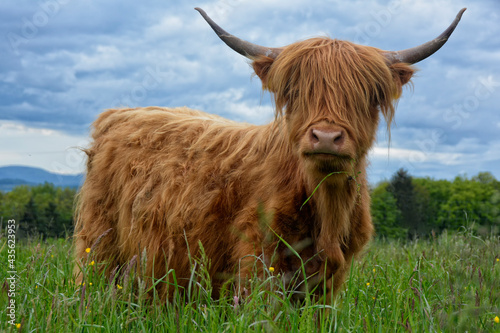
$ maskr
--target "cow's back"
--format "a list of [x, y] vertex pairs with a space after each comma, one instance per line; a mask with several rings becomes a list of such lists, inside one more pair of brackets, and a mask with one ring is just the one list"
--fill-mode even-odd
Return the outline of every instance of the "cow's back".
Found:
[[180, 276], [189, 266], [186, 242], [192, 240], [190, 251], [198, 247], [197, 240], [202, 241], [209, 256], [217, 260], [211, 266], [219, 271], [225, 263], [229, 264], [230, 254], [224, 253], [224, 249], [231, 249], [231, 242], [234, 236], [230, 231], [229, 225], [243, 203], [248, 202], [253, 181], [251, 173], [259, 172], [265, 155], [266, 145], [261, 142], [267, 127], [238, 123], [216, 116], [185, 108], [150, 108], [107, 110], [93, 124], [93, 142], [87, 152], [88, 156], [86, 180], [80, 192], [77, 222], [77, 258], [85, 258], [84, 248], [90, 247], [106, 230], [113, 229], [100, 242], [98, 251], [94, 251], [95, 259], [110, 262], [110, 269], [124, 264], [146, 247], [149, 262], [156, 260], [154, 272], [165, 273], [165, 258]]

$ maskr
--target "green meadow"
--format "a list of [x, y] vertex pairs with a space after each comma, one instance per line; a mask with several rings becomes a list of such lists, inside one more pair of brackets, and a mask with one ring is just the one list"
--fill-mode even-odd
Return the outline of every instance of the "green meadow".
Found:
[[[293, 299], [291, 293], [284, 288], [280, 274], [272, 269], [266, 270], [264, 276], [251, 278], [251, 289], [237, 292], [229, 283], [221, 298], [212, 300], [210, 284], [205, 268], [209, 263], [204, 258], [192, 259], [192, 273], [188, 290], [179, 291], [171, 302], [162, 302], [137, 271], [133, 262], [109, 279], [99, 274], [99, 267], [106, 264], [92, 261], [92, 251], [84, 263], [85, 283], [77, 286], [73, 277], [72, 238], [42, 241], [36, 238], [19, 240], [15, 245], [15, 259], [9, 262], [7, 232], [0, 239], [0, 253], [2, 290], [0, 294], [0, 331], [15, 332], [265, 332], [500, 332], [500, 238], [496, 236], [477, 236], [469, 229], [463, 228], [461, 232], [445, 233], [427, 240], [399, 241], [374, 240], [361, 257], [355, 260], [343, 289], [332, 303], [307, 297], [300, 302]], [[153, 283], [176, 283], [175, 272], [169, 270], [163, 280]], [[17, 274], [14, 280], [9, 278], [9, 263], [13, 264]], [[15, 305], [15, 321], [9, 308], [12, 299]]]

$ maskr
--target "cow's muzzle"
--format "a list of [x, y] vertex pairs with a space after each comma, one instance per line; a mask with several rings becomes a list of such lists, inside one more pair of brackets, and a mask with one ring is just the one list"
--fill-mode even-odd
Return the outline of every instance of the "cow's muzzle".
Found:
[[322, 154], [341, 155], [346, 136], [343, 130], [332, 129], [328, 129], [310, 128], [308, 132], [308, 137], [311, 148], [309, 152], [311, 154]]

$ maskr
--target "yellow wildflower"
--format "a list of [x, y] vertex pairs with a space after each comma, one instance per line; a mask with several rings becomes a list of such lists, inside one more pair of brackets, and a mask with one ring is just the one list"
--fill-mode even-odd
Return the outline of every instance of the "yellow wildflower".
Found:
[[86, 248], [85, 251], [86, 253], [90, 253], [91, 248], [90, 250], [90, 248]]
[[377, 272], [376, 271], [375, 267], [373, 270], [373, 273]]
[[16, 326], [16, 328], [18, 329], [22, 326], [20, 325], [22, 324], [18, 323], [14, 325]]
[[499, 322], [500, 324], [500, 319], [497, 315], [496, 317], [495, 315], [494, 322], [498, 324]]
[[366, 286], [369, 287], [370, 285], [369, 281], [368, 283], [367, 281]]
[[122, 289], [123, 287], [118, 284], [117, 285], [117, 289]]
[[274, 267], [270, 266], [269, 269], [269, 270], [271, 273], [274, 272]]
[[89, 264], [89, 266], [93, 266], [95, 263], [94, 259], [93, 262], [92, 260]]

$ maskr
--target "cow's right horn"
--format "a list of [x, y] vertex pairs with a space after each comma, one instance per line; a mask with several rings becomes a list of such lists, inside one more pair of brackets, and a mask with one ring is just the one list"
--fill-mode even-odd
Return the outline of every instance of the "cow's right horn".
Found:
[[389, 51], [385, 53], [385, 57], [389, 63], [405, 63], [414, 64], [430, 56], [442, 47], [446, 43], [448, 39], [451, 35], [458, 24], [466, 8], [464, 8], [459, 11], [454, 20], [448, 28], [440, 35], [436, 38], [430, 41], [419, 46], [403, 50], [397, 51]]
[[281, 48], [273, 48], [260, 46], [241, 39], [227, 32], [214, 22], [206, 13], [203, 9], [196, 7], [195, 10], [197, 10], [203, 17], [212, 28], [222, 41], [223, 41], [231, 48], [235, 51], [248, 58], [253, 60], [257, 57], [262, 55], [267, 56], [274, 59], [279, 55], [282, 50]]

